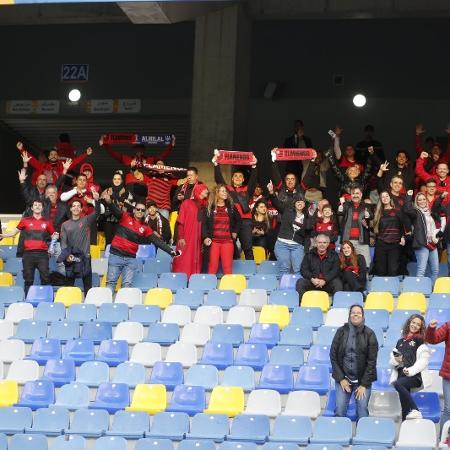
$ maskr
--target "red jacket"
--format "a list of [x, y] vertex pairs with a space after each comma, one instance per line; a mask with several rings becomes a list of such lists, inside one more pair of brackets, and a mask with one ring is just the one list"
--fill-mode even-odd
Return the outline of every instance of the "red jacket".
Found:
[[444, 358], [439, 374], [443, 378], [450, 379], [450, 322], [446, 322], [445, 324], [438, 328], [432, 328], [428, 326], [426, 330], [425, 341], [431, 344], [437, 344], [445, 341], [445, 354]]
[[[439, 159], [436, 164], [441, 163], [449, 163], [450, 161], [450, 133], [448, 136], [448, 140], [447, 147], [446, 151], [442, 153]], [[422, 136], [416, 134], [415, 140], [416, 156], [418, 160], [419, 158], [421, 153], [426, 151], [423, 147], [422, 140]]]
[[424, 164], [425, 160], [419, 157], [416, 162], [416, 173], [422, 181], [426, 182], [429, 179], [433, 179], [436, 183], [436, 192], [440, 193], [448, 191], [450, 195], [450, 176], [447, 175], [445, 180], [440, 180], [440, 179], [435, 172], [431, 173], [427, 172], [424, 168]]
[[[110, 145], [103, 144], [103, 146], [111, 157], [115, 159], [124, 165], [130, 167], [133, 159], [135, 159], [135, 155], [131, 155], [123, 154], [113, 150]], [[169, 144], [165, 149], [165, 150], [158, 155], [154, 156], [147, 156], [142, 159], [143, 163], [150, 164], [150, 165], [154, 164], [159, 160], [165, 160], [169, 156], [173, 149], [173, 145]]]

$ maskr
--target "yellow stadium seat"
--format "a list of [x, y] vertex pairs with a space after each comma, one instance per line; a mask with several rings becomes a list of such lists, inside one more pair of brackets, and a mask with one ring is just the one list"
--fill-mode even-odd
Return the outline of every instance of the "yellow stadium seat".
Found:
[[100, 246], [96, 245], [90, 245], [90, 254], [92, 259], [97, 259], [101, 257], [101, 251]]
[[[107, 280], [107, 276], [106, 274], [102, 276], [100, 283], [100, 287], [107, 287], [107, 283], [106, 285]], [[122, 276], [123, 275], [120, 275], [118, 280], [117, 281], [115, 290], [116, 292], [121, 288]]]
[[4, 262], [3, 259], [0, 258], [0, 271], [3, 271], [4, 266]]
[[20, 233], [16, 234], [12, 239], [13, 240], [11, 245], [18, 245], [20, 237]]
[[3, 286], [9, 287], [14, 285], [14, 278], [12, 274], [8, 272], [0, 272], [0, 286], [5, 287]]
[[212, 391], [208, 407], [205, 411], [205, 413], [214, 414], [224, 414], [233, 417], [243, 412], [244, 408], [244, 392], [242, 387], [216, 386]]
[[178, 211], [174, 211], [170, 213], [169, 218], [169, 223], [172, 237], [174, 236], [174, 232], [177, 219], [178, 215]]
[[267, 259], [266, 249], [263, 247], [259, 246], [255, 246], [253, 247], [253, 251], [254, 259], [256, 264], [259, 264]]
[[301, 302], [301, 307], [319, 307], [324, 313], [328, 311], [330, 307], [329, 294], [324, 291], [320, 291], [312, 290], [304, 293]]
[[440, 258], [440, 262], [443, 263], [447, 263], [448, 259], [448, 254], [446, 249], [444, 250], [443, 250]]
[[394, 302], [393, 295], [389, 292], [370, 292], [367, 296], [366, 302], [364, 307], [367, 309], [385, 309], [391, 314], [394, 308]]
[[97, 235], [97, 246], [99, 246], [101, 251], [104, 251], [106, 247], [106, 240], [104, 232], [98, 232]]
[[9, 246], [14, 245], [14, 238], [2, 238], [4, 239], [0, 240], [0, 245], [3, 246]]
[[260, 315], [259, 320], [260, 323], [273, 323], [278, 325], [282, 329], [288, 325], [290, 320], [289, 311], [288, 307], [285, 305], [263, 305]]
[[18, 402], [19, 392], [18, 385], [17, 381], [13, 380], [2, 380], [0, 383], [0, 407], [9, 407], [13, 405]]
[[450, 293], [450, 277], [438, 277], [435, 283], [433, 292], [436, 293]]
[[426, 299], [424, 293], [410, 292], [404, 292], [398, 297], [397, 310], [420, 310], [421, 314], [425, 314], [427, 307]]
[[143, 411], [149, 414], [155, 414], [165, 410], [167, 406], [167, 398], [165, 385], [159, 384], [137, 384], [135, 388], [132, 400], [130, 406], [125, 408], [128, 411]]
[[163, 309], [170, 305], [173, 301], [173, 295], [171, 290], [167, 288], [153, 288], [148, 291], [145, 297], [144, 304], [147, 305], [156, 305]]
[[6, 231], [6, 233], [15, 230], [17, 228], [17, 224], [18, 226], [20, 220], [9, 220], [7, 224]]
[[227, 274], [222, 277], [219, 284], [219, 289], [224, 290], [232, 290], [239, 294], [247, 287], [247, 284], [245, 276], [241, 274]]
[[83, 299], [83, 295], [81, 289], [77, 287], [60, 287], [56, 293], [54, 303], [63, 303], [66, 308], [74, 304], [78, 304], [82, 303]]

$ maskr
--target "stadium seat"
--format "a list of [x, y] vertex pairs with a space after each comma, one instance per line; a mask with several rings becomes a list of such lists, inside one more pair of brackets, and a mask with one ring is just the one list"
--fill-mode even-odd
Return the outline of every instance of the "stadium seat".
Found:
[[133, 281], [133, 287], [140, 289], [143, 293], [149, 291], [149, 290], [157, 287], [158, 280], [158, 276], [156, 273], [136, 272]]
[[97, 438], [102, 436], [108, 430], [109, 420], [109, 413], [105, 410], [77, 409], [74, 414], [71, 421], [70, 427], [63, 432], [67, 435], [81, 435], [85, 437]]
[[224, 441], [219, 447], [220, 450], [257, 450], [257, 447], [256, 443], [250, 442], [243, 442], [235, 441], [237, 442], [229, 441]]
[[402, 329], [407, 319], [408, 319], [410, 315], [415, 314], [420, 314], [420, 311], [416, 310], [402, 309], [395, 309], [390, 316], [389, 321], [389, 330], [394, 329]]
[[[255, 310], [251, 307], [245, 306], [233, 306], [228, 312], [226, 323], [229, 324], [236, 324], [241, 325], [245, 328], [251, 328], [254, 323], [256, 323], [256, 314]], [[260, 319], [263, 312], [261, 310]]]
[[[245, 276], [241, 274], [233, 269], [234, 273], [232, 274], [224, 275], [221, 279], [218, 288], [222, 290], [233, 290], [236, 294], [240, 294], [247, 286], [247, 282]], [[254, 261], [245, 260], [246, 264], [250, 263], [254, 263]], [[255, 269], [254, 274], [256, 271], [256, 264]], [[250, 275], [253, 273], [249, 274]]]
[[[15, 245], [2, 245], [1, 247], [0, 254], [3, 260], [7, 260], [10, 258], [15, 258], [17, 253], [17, 246]], [[5, 239], [1, 242], [3, 243]]]
[[166, 389], [164, 385], [150, 384], [138, 384], [135, 388], [130, 406], [124, 409], [128, 411], [143, 411], [149, 414], [155, 414], [166, 409], [167, 403]]
[[67, 436], [64, 435], [54, 438], [52, 450], [86, 450], [87, 448], [85, 438], [81, 436], [75, 435], [71, 435]]
[[162, 439], [142, 438], [144, 439], [139, 439], [136, 443], [134, 450], [147, 450], [150, 448], [157, 450], [173, 450], [173, 444], [171, 440], [167, 439]]
[[224, 372], [223, 379], [221, 385], [230, 387], [234, 386], [242, 388], [246, 393], [255, 389], [255, 373], [253, 368], [248, 366], [244, 366], [234, 365], [226, 368]]
[[224, 310], [228, 310], [232, 307], [237, 305], [237, 297], [236, 293], [232, 290], [225, 290], [213, 289], [208, 292], [206, 297], [205, 306], [217, 306]]
[[450, 309], [450, 294], [440, 293], [432, 293], [429, 298], [428, 309], [434, 308], [439, 309]]
[[21, 303], [13, 303], [9, 305], [7, 311], [5, 315], [5, 320], [10, 322], [17, 323], [24, 319], [28, 319], [32, 320], [34, 312], [33, 307], [30, 303], [23, 302]]
[[261, 261], [257, 270], [259, 274], [272, 274], [278, 276], [279, 276], [279, 265], [277, 261], [270, 261], [264, 260], [266, 261]]
[[28, 344], [32, 343], [36, 339], [46, 337], [47, 333], [47, 322], [42, 322], [29, 319], [22, 319], [18, 324], [14, 338], [19, 339], [23, 341]]
[[189, 289], [196, 290], [200, 290], [206, 293], [217, 288], [217, 276], [213, 274], [191, 274], [189, 281]]
[[294, 308], [298, 306], [298, 295], [296, 291], [292, 290], [273, 290], [270, 295], [268, 302], [269, 305], [284, 305], [288, 307], [289, 311], [293, 311]]
[[94, 342], [90, 339], [80, 338], [72, 341], [68, 341], [64, 349], [63, 354], [63, 358], [69, 358], [74, 360], [77, 366], [81, 364], [86, 361], [92, 361], [95, 359], [95, 355]]
[[368, 406], [370, 416], [381, 417], [385, 417], [390, 418], [396, 421], [401, 417], [401, 407], [399, 397], [397, 391], [373, 391], [371, 394]]
[[170, 439], [175, 441], [179, 441], [183, 439], [185, 435], [189, 430], [189, 416], [183, 412], [158, 412], [154, 417], [149, 432], [145, 433], [147, 437], [162, 439]]
[[16, 434], [11, 437], [9, 445], [9, 450], [47, 450], [48, 448], [47, 437], [42, 434], [28, 435], [30, 434]]
[[83, 324], [80, 336], [83, 339], [87, 339], [91, 340], [96, 344], [100, 344], [101, 341], [111, 339], [112, 337], [112, 325], [108, 323], [94, 322], [88, 322]]
[[265, 248], [260, 246], [253, 246], [252, 248], [253, 250], [254, 260], [256, 264], [259, 264], [267, 259], [267, 253]]
[[355, 437], [354, 435], [352, 442], [353, 445], [384, 445], [387, 447], [393, 447], [396, 435], [396, 427], [393, 419], [374, 417], [363, 417], [358, 420]]
[[355, 292], [339, 291], [334, 294], [333, 299], [333, 308], [350, 308], [351, 305], [358, 304], [363, 306], [363, 296], [361, 292]]
[[423, 419], [427, 419], [437, 423], [440, 421], [441, 411], [440, 405], [439, 396], [437, 392], [419, 392], [421, 391], [412, 393], [412, 398], [413, 398], [420, 412], [422, 413]]
[[330, 306], [329, 296], [327, 292], [311, 290], [304, 293], [301, 302], [301, 306], [307, 308], [317, 307], [321, 308], [322, 312], [326, 313], [329, 310]]
[[443, 293], [450, 294], [450, 277], [440, 277], [436, 279], [434, 286], [433, 293]]
[[265, 289], [246, 288], [241, 292], [239, 300], [239, 306], [248, 306], [253, 308], [257, 311], [260, 311], [267, 303], [267, 293]]
[[127, 442], [125, 438], [118, 436], [103, 436], [98, 439], [94, 442], [93, 450], [127, 450], [128, 448]]
[[201, 386], [190, 386], [181, 384], [176, 386], [174, 390], [169, 404], [167, 410], [169, 412], [184, 412], [191, 416], [203, 411], [205, 409], [206, 405], [205, 389]]
[[173, 295], [171, 290], [166, 288], [153, 288], [148, 291], [145, 297], [144, 304], [147, 305], [153, 305], [158, 306], [162, 309], [164, 309], [168, 306], [173, 302]]
[[100, 246], [91, 244], [90, 247], [90, 253], [91, 259], [97, 259], [101, 257], [101, 251]]
[[45, 321], [48, 323], [64, 320], [65, 316], [65, 308], [63, 304], [47, 303], [44, 302], [37, 305], [34, 316], [35, 320], [40, 321]]
[[18, 339], [10, 339], [1, 341], [0, 346], [0, 361], [8, 363], [25, 358], [26, 352], [25, 341]]
[[79, 383], [84, 384], [90, 387], [97, 387], [101, 384], [109, 381], [109, 366], [105, 362], [97, 361], [85, 361], [80, 367], [77, 375], [76, 382]]
[[55, 406], [51, 406], [48, 408], [42, 408], [37, 410], [34, 414], [32, 426], [31, 424], [25, 427], [25, 432], [28, 434], [33, 433], [41, 433], [50, 436], [60, 436], [69, 425], [69, 412], [67, 409]]
[[[118, 365], [115, 370], [114, 374], [111, 381], [114, 383], [123, 383], [127, 384], [130, 388], [134, 388], [138, 384], [144, 384], [146, 380], [145, 369], [144, 365], [139, 363], [129, 362], [125, 362]], [[108, 380], [105, 380], [106, 383]]]
[[281, 330], [285, 328], [289, 323], [289, 319], [290, 320], [288, 307], [285, 305], [264, 305], [262, 308], [259, 319], [259, 323], [270, 323], [277, 324]]
[[117, 325], [114, 332], [114, 340], [120, 340], [128, 342], [131, 346], [140, 342], [144, 339], [144, 328], [142, 324], [138, 322], [126, 321], [127, 322], [122, 322]]
[[210, 391], [219, 384], [219, 371], [215, 366], [211, 365], [199, 364], [195, 364], [188, 369], [186, 373], [185, 380], [185, 384], [189, 386], [201, 386], [206, 390]]
[[186, 439], [212, 440], [217, 443], [222, 443], [229, 431], [228, 416], [221, 414], [213, 414], [197, 413], [192, 419], [190, 430], [190, 432], [186, 434]]
[[44, 365], [50, 359], [61, 359], [61, 342], [57, 339], [40, 338], [35, 340], [32, 345], [30, 353], [27, 358], [36, 361], [40, 365]]
[[313, 391], [321, 395], [325, 395], [328, 391], [330, 383], [330, 380], [328, 368], [326, 366], [318, 365], [308, 365], [299, 367], [299, 372], [294, 384], [294, 389], [302, 391]]
[[162, 273], [158, 280], [158, 288], [169, 288], [174, 294], [178, 289], [187, 288], [187, 275], [184, 273], [176, 273], [171, 272], [167, 273]]
[[398, 277], [392, 277], [374, 276], [371, 281], [369, 285], [369, 292], [388, 292], [395, 296], [399, 295], [400, 289], [400, 282]]
[[365, 309], [382, 309], [386, 310], [390, 313], [392, 313], [394, 306], [394, 302], [393, 295], [389, 292], [370, 292], [367, 296], [365, 305]]
[[318, 330], [316, 336], [314, 340], [314, 344], [321, 345], [331, 345], [332, 342], [338, 328], [339, 327], [327, 326], [321, 326]]
[[390, 355], [392, 351], [393, 346], [389, 345], [388, 345], [379, 349], [377, 357], [376, 367], [385, 369], [391, 367], [389, 360], [390, 360]]
[[60, 387], [65, 384], [69, 383], [75, 380], [75, 362], [70, 359], [62, 359], [58, 360], [48, 360], [44, 368], [42, 379], [52, 381], [55, 387]]
[[299, 346], [303, 348], [308, 348], [312, 345], [313, 335], [312, 328], [308, 327], [302, 327], [293, 325], [289, 325], [282, 330], [280, 336], [279, 345], [295, 345]]
[[298, 446], [297, 445], [293, 443], [285, 442], [282, 443], [274, 441], [275, 442], [267, 442], [262, 446], [262, 450], [298, 450]]
[[215, 446], [213, 442], [212, 441], [204, 440], [185, 440], [179, 443], [179, 450], [215, 450]]
[[277, 289], [279, 284], [276, 275], [262, 274], [259, 273], [251, 276], [250, 277], [247, 284], [247, 289], [262, 289], [269, 293]]
[[83, 294], [80, 288], [76, 287], [71, 287], [63, 286], [58, 289], [55, 295], [54, 303], [63, 303], [66, 308], [74, 304], [82, 303], [83, 299]]
[[201, 290], [196, 290], [189, 288], [182, 288], [177, 291], [175, 295], [174, 301], [174, 305], [183, 305], [188, 307], [191, 309], [196, 309], [203, 304], [204, 292]]
[[89, 409], [99, 409], [106, 410], [112, 414], [128, 406], [129, 402], [129, 388], [127, 384], [123, 383], [103, 383], [98, 386], [95, 401], [89, 404]]
[[446, 322], [450, 320], [450, 309], [441, 309], [429, 308], [425, 317], [426, 323], [428, 323], [432, 320], [437, 320], [437, 326], [440, 327]]
[[269, 438], [270, 441], [283, 443], [290, 442], [300, 445], [307, 445], [312, 434], [312, 427], [311, 420], [307, 417], [300, 417], [283, 415], [277, 417], [275, 420], [273, 430]]
[[442, 379], [439, 375], [439, 372], [434, 370], [430, 370], [429, 372], [431, 379], [431, 384], [427, 387], [423, 389], [423, 392], [436, 392], [441, 397], [443, 397], [443, 388]]
[[[336, 390], [331, 388], [328, 394], [326, 404], [322, 416], [327, 417], [334, 417], [336, 412]], [[346, 417], [353, 421], [357, 421], [357, 412], [355, 398], [354, 393], [350, 397], [346, 414]], [[335, 387], [334, 384], [335, 384], [333, 381], [333, 388]], [[340, 389], [340, 385], [338, 388]]]
[[31, 427], [32, 421], [32, 412], [30, 408], [24, 407], [4, 407], [0, 409], [0, 433], [4, 433], [9, 435], [17, 433], [23, 433], [26, 428]]
[[168, 362], [158, 361], [154, 363], [149, 383], [154, 384], [161, 384], [165, 385], [167, 390], [170, 391], [174, 390], [177, 385], [183, 384], [184, 373], [181, 363], [173, 362]]
[[273, 364], [266, 364], [263, 368], [261, 374], [259, 383], [256, 389], [264, 389], [275, 390], [282, 394], [289, 393], [293, 388], [293, 367], [289, 365], [285, 365], [272, 363]]
[[162, 323], [175, 323], [179, 326], [183, 326], [191, 322], [191, 311], [189, 307], [185, 305], [172, 305], [167, 306], [163, 313], [162, 319]]
[[0, 286], [0, 304], [9, 305], [13, 303], [20, 302], [24, 300], [24, 291], [23, 287], [19, 286], [11, 286], [7, 287], [3, 286]]
[[29, 288], [26, 298], [26, 301], [30, 303], [36, 307], [38, 304], [43, 302], [48, 303], [53, 303], [53, 289], [51, 285], [43, 286], [34, 286], [34, 285]]
[[104, 362], [110, 367], [114, 367], [123, 362], [128, 360], [128, 345], [127, 341], [123, 340], [112, 339], [102, 340], [99, 346], [96, 358], [96, 360]]
[[429, 360], [428, 367], [429, 370], [440, 370], [442, 363], [444, 359], [445, 351], [445, 347], [439, 346], [430, 346], [430, 350], [431, 356]]
[[159, 322], [161, 317], [161, 311], [159, 307], [154, 305], [134, 305], [131, 310], [129, 316], [129, 320], [142, 323], [145, 327], [152, 323]]
[[149, 415], [144, 412], [139, 412], [117, 411], [114, 415], [112, 424], [110, 428], [106, 433], [107, 436], [120, 436], [129, 439], [138, 439], [144, 437], [145, 433], [149, 431], [150, 421]]
[[39, 366], [37, 362], [32, 360], [18, 359], [20, 360], [13, 361], [10, 365], [6, 379], [11, 380], [15, 380], [19, 384], [24, 384], [28, 381], [33, 381], [39, 379]]
[[413, 420], [407, 420], [403, 421], [400, 427], [398, 439], [396, 443], [396, 447], [430, 448], [434, 448], [436, 444], [436, 429], [435, 425], [431, 420], [421, 419], [417, 419]]
[[330, 444], [349, 445], [352, 437], [352, 422], [346, 417], [318, 417], [316, 421], [314, 431], [310, 441], [311, 443], [326, 444]]
[[33, 410], [40, 408], [47, 408], [49, 405], [54, 403], [55, 397], [55, 391], [53, 382], [48, 380], [41, 379], [39, 380], [29, 381], [23, 386], [19, 402], [18, 401], [17, 406], [27, 407]]
[[146, 367], [152, 367], [157, 361], [161, 361], [162, 357], [162, 352], [161, 347], [158, 343], [148, 342], [143, 342], [137, 344], [134, 346], [130, 356], [130, 362], [138, 363], [143, 365]]
[[8, 257], [4, 263], [2, 271], [11, 273], [13, 275], [17, 275], [18, 273], [22, 273], [23, 267], [22, 262], [22, 258], [20, 257]]
[[197, 346], [204, 346], [210, 339], [211, 332], [209, 326], [205, 324], [193, 323], [189, 323], [184, 326], [181, 334], [180, 341], [193, 344]]
[[92, 272], [98, 274], [99, 276], [103, 276], [107, 274], [108, 264], [108, 258], [103, 257], [101, 258], [97, 258], [91, 259], [91, 262]]
[[195, 345], [187, 343], [181, 342], [176, 342], [168, 348], [165, 360], [171, 362], [179, 362], [185, 367], [189, 367], [196, 363], [197, 363], [197, 350]]
[[323, 313], [320, 307], [315, 307], [311, 308], [303, 307], [296, 307], [293, 311], [291, 316], [290, 325], [305, 327], [310, 327], [314, 330], [317, 330], [323, 323]]
[[[390, 378], [392, 373], [393, 368], [377, 368], [377, 380], [372, 384], [372, 388], [373, 390], [384, 391], [392, 391], [395, 389], [394, 388], [390, 382]], [[390, 346], [391, 350], [394, 346]]]
[[19, 394], [19, 390], [17, 381], [13, 380], [0, 380], [0, 408], [7, 407], [11, 406], [17, 403]]
[[12, 273], [6, 272], [0, 272], [0, 287], [9, 287], [14, 285], [14, 278]]
[[233, 364], [233, 347], [231, 343], [222, 343], [208, 342], [205, 346], [203, 352], [200, 362], [200, 364], [208, 365], [212, 365], [216, 367], [220, 370], [222, 370], [229, 366]]
[[263, 415], [255, 415], [241, 414], [234, 418], [231, 425], [230, 434], [226, 436], [227, 441], [233, 441], [254, 442], [258, 444], [263, 444], [267, 439], [270, 432], [270, 422], [268, 417]]
[[266, 363], [268, 363], [268, 353], [266, 345], [262, 344], [249, 344], [245, 343], [240, 345], [237, 351], [235, 359], [235, 365], [243, 365], [249, 366], [256, 370], [261, 370]]
[[234, 260], [233, 263], [232, 270], [233, 274], [237, 274], [245, 276], [247, 278], [256, 273], [256, 268], [257, 270], [256, 264], [254, 260]]
[[414, 292], [404, 292], [398, 296], [397, 310], [419, 310], [423, 315], [427, 309], [427, 305], [424, 293]]
[[144, 340], [146, 342], [150, 342], [157, 343], [161, 345], [170, 345], [178, 341], [179, 337], [179, 328], [177, 324], [159, 323], [151, 323], [148, 329], [148, 333]]
[[135, 305], [139, 305], [142, 304], [142, 293], [140, 289], [133, 287], [131, 288], [123, 288], [119, 289], [114, 300], [116, 304], [117, 303], [123, 303], [127, 304], [130, 309]]
[[121, 303], [105, 303], [100, 306], [98, 310], [97, 321], [100, 322], [104, 322], [112, 324], [113, 326], [121, 323], [122, 322], [128, 321], [129, 309], [127, 304]]
[[269, 362], [272, 364], [283, 365], [287, 365], [291, 366], [294, 370], [298, 370], [304, 363], [303, 347], [298, 346], [278, 345], [273, 348], [270, 355]]
[[324, 325], [330, 327], [339, 327], [347, 323], [349, 315], [349, 308], [342, 308], [332, 307], [328, 312], [325, 319]]
[[64, 320], [60, 320], [51, 323], [48, 329], [47, 336], [49, 338], [57, 339], [64, 343], [70, 340], [77, 339], [79, 338], [80, 328], [77, 322], [68, 321]]
[[312, 419], [316, 419], [321, 413], [321, 408], [320, 397], [317, 392], [307, 391], [294, 391], [289, 393], [286, 402], [285, 410], [283, 411], [282, 415], [293, 416], [303, 416], [308, 417]]
[[205, 324], [209, 326], [214, 326], [223, 323], [223, 313], [222, 309], [218, 306], [200, 306], [195, 313], [194, 320], [195, 323]]
[[389, 312], [384, 309], [372, 309], [368, 308], [366, 303], [365, 313], [364, 315], [365, 319], [365, 323], [368, 327], [372, 328], [380, 328], [386, 331], [389, 325]]
[[222, 414], [233, 417], [243, 412], [244, 408], [244, 391], [241, 387], [231, 386], [216, 386], [212, 391], [208, 407], [204, 412], [211, 414]]
[[330, 353], [330, 346], [322, 345], [311, 345], [308, 356], [307, 364], [311, 366], [312, 365], [324, 365], [328, 367], [331, 372], [331, 365], [329, 351]]
[[161, 252], [161, 254], [154, 258], [150, 258], [146, 260], [142, 270], [146, 273], [151, 273], [160, 274], [170, 272], [171, 268], [171, 263], [170, 259], [166, 259], [159, 256], [165, 254]]
[[97, 316], [97, 309], [95, 305], [91, 304], [72, 304], [67, 310], [67, 320], [79, 323], [84, 323], [96, 320]]
[[301, 278], [301, 275], [297, 274], [283, 274], [281, 278], [279, 288], [281, 290], [296, 290], [296, 286], [297, 280]]
[[274, 390], [264, 389], [258, 389], [250, 392], [247, 400], [247, 404], [245, 410], [245, 414], [260, 414], [265, 415], [270, 417], [274, 417], [278, 416], [281, 412], [281, 398], [280, 393]]
[[402, 292], [414, 292], [421, 293], [427, 296], [431, 295], [432, 289], [432, 283], [430, 278], [426, 277], [418, 277], [406, 276], [403, 280]]
[[253, 325], [250, 331], [249, 337], [247, 341], [249, 343], [256, 343], [265, 344], [269, 349], [276, 345], [279, 341], [280, 337], [280, 331], [278, 325], [273, 323], [259, 323]]
[[212, 342], [227, 343], [231, 343], [234, 347], [238, 347], [244, 340], [244, 329], [242, 325], [236, 324], [227, 325], [223, 324], [218, 324], [213, 327], [211, 339]]

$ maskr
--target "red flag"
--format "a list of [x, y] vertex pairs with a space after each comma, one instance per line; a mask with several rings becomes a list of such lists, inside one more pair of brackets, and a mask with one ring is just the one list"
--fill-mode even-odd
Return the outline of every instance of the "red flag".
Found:
[[317, 154], [315, 150], [310, 148], [277, 148], [275, 151], [275, 159], [280, 161], [301, 160], [310, 160], [316, 158]]

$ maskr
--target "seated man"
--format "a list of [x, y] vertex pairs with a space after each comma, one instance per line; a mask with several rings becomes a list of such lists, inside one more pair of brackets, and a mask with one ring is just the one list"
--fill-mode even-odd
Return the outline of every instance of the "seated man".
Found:
[[329, 235], [319, 234], [316, 238], [316, 247], [304, 256], [301, 266], [300, 272], [303, 278], [299, 279], [296, 285], [296, 289], [299, 294], [299, 304], [301, 304], [302, 297], [305, 292], [309, 290], [322, 290], [332, 295], [337, 291], [342, 290], [342, 283], [340, 279], [339, 259], [337, 254], [333, 249], [329, 249], [330, 241]]

